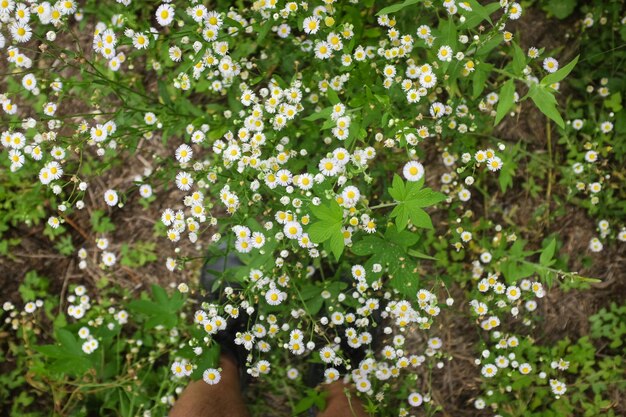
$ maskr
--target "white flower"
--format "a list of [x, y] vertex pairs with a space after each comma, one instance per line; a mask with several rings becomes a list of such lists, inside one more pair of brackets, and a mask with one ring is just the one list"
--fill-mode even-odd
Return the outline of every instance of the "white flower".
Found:
[[29, 41], [32, 35], [32, 30], [30, 26], [26, 23], [20, 22], [15, 22], [10, 25], [9, 29], [12, 37], [14, 38], [16, 42], [25, 42]]
[[171, 5], [167, 4], [161, 4], [156, 11], [155, 15], [158, 23], [162, 26], [167, 26], [173, 21], [174, 17], [174, 9]]
[[589, 249], [593, 252], [601, 252], [603, 249], [603, 245], [601, 241], [596, 237], [595, 237], [591, 239], [589, 243]]
[[183, 191], [188, 191], [192, 186], [194, 182], [193, 178], [186, 172], [182, 171], [177, 174], [176, 179], [176, 184], [179, 189]]
[[285, 223], [283, 230], [285, 234], [286, 237], [290, 239], [298, 239], [302, 234], [302, 229], [301, 225], [297, 222], [293, 221], [288, 221], [290, 222]]
[[104, 194], [104, 199], [107, 205], [112, 206], [114, 206], [118, 204], [119, 198], [117, 193], [115, 190], [109, 189]]
[[311, 16], [304, 19], [303, 24], [303, 28], [306, 34], [314, 34], [318, 31], [320, 26], [320, 22], [318, 18], [316, 17]]
[[517, 3], [511, 3], [511, 4], [508, 9], [509, 17], [512, 21], [513, 20], [519, 19], [522, 13], [522, 9], [520, 5]]
[[329, 383], [338, 380], [340, 375], [337, 369], [331, 367], [325, 370], [324, 375], [326, 383]]
[[343, 191], [341, 195], [343, 199], [343, 203], [346, 208], [354, 207], [359, 200], [361, 195], [359, 189], [353, 186], [347, 186]]
[[283, 293], [279, 290], [274, 288], [267, 291], [265, 297], [268, 304], [273, 305], [273, 306], [278, 305], [284, 300]]
[[551, 57], [549, 57], [544, 59], [543, 63], [543, 67], [547, 72], [552, 73], [556, 72], [558, 70], [559, 66], [558, 61]]
[[152, 187], [148, 184], [142, 184], [139, 189], [140, 195], [144, 198], [148, 198], [152, 196]]
[[186, 163], [190, 161], [193, 155], [193, 151], [191, 147], [185, 144], [181, 144], [176, 150], [175, 155], [177, 160], [181, 163]]
[[448, 62], [452, 60], [453, 56], [453, 52], [451, 47], [447, 45], [444, 45], [439, 48], [437, 56], [439, 60], [446, 62]]
[[407, 181], [415, 182], [421, 180], [424, 175], [424, 168], [422, 164], [416, 161], [410, 161], [405, 164], [403, 170], [403, 174]]
[[335, 158], [323, 158], [319, 164], [319, 168], [322, 174], [327, 177], [334, 176], [338, 173], [339, 169], [339, 164]]
[[203, 379], [207, 384], [212, 385], [216, 384], [220, 381], [221, 377], [221, 376], [220, 372], [216, 369], [212, 368], [207, 368], [203, 373]]
[[141, 33], [136, 33], [133, 37], [132, 42], [134, 47], [138, 49], [145, 49], [148, 47], [149, 43], [149, 39], [145, 34]]
[[487, 378], [490, 378], [496, 375], [497, 371], [497, 367], [493, 364], [484, 365], [481, 371], [482, 375]]
[[101, 256], [103, 264], [107, 266], [113, 266], [116, 262], [116, 256], [113, 252], [104, 251]]
[[411, 406], [416, 407], [420, 406], [423, 402], [423, 398], [422, 395], [416, 392], [412, 392], [408, 397], [408, 401]]
[[173, 374], [177, 377], [181, 377], [185, 375], [185, 370], [183, 365], [181, 362], [175, 361], [171, 366], [171, 370]]

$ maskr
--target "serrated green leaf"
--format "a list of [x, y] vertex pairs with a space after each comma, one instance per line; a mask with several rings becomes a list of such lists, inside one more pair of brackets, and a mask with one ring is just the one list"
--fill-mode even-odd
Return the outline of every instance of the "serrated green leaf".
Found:
[[393, 178], [392, 185], [388, 190], [389, 194], [397, 201], [403, 201], [406, 197], [406, 191], [404, 183], [399, 175], [395, 174]]
[[410, 215], [411, 221], [415, 226], [428, 229], [433, 229], [432, 221], [430, 217], [427, 212], [420, 208], [415, 208], [411, 210]]
[[510, 79], [506, 82], [505, 82], [500, 90], [498, 106], [497, 105], [496, 117], [494, 121], [494, 126], [498, 124], [504, 117], [508, 113], [509, 109], [513, 106], [514, 101], [515, 85], [513, 79]]
[[409, 193], [409, 197], [411, 204], [415, 206], [420, 208], [432, 206], [446, 199], [446, 195], [435, 191], [429, 188], [425, 188], [420, 190], [415, 193]]
[[327, 220], [333, 222], [341, 222], [343, 215], [343, 210], [336, 201], [332, 200], [328, 206], [323, 204], [316, 206], [311, 206], [311, 211], [315, 216], [321, 220]]
[[320, 243], [330, 239], [333, 233], [333, 227], [334, 223], [325, 221], [319, 221], [321, 222], [316, 222], [311, 225], [308, 230], [309, 235], [312, 241], [316, 243]]
[[396, 224], [399, 230], [404, 230], [408, 224], [409, 216], [409, 212], [405, 204], [401, 204], [396, 206], [390, 214], [390, 218], [395, 218]]
[[415, 233], [407, 231], [402, 231], [398, 229], [391, 224], [387, 229], [385, 233], [385, 239], [389, 242], [397, 245], [404, 248], [407, 248], [414, 245], [419, 240], [419, 236]]
[[330, 238], [330, 246], [331, 250], [337, 259], [339, 259], [342, 253], [345, 246], [343, 234], [340, 226], [339, 230], [334, 231]]

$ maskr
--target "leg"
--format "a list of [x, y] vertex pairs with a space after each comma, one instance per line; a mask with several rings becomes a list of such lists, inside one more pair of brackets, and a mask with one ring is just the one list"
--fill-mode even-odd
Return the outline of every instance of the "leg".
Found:
[[[318, 414], [317, 417], [367, 417], [368, 415], [365, 411], [361, 402], [356, 396], [353, 390], [349, 388], [349, 386], [340, 381], [336, 381], [324, 386], [324, 389], [328, 392], [326, 409]], [[344, 390], [349, 390], [349, 399]]]
[[169, 415], [171, 417], [250, 417], [246, 408], [240, 391], [238, 369], [233, 359], [223, 354], [220, 358], [220, 365], [222, 369], [221, 378], [220, 382], [214, 385], [208, 385], [202, 380], [191, 382], [185, 389], [175, 404]]

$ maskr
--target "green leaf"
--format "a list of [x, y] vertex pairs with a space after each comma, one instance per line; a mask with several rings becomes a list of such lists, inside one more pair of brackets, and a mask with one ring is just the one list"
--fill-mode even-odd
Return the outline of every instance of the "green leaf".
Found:
[[317, 206], [312, 206], [311, 211], [315, 216], [321, 220], [326, 220], [334, 222], [342, 222], [343, 218], [343, 210], [336, 201], [332, 200], [328, 206], [321, 204]]
[[329, 223], [322, 221], [320, 222], [316, 222], [311, 225], [308, 230], [309, 235], [312, 241], [316, 243], [323, 242], [331, 238], [333, 234], [333, 230], [329, 227]]
[[513, 56], [512, 67], [514, 74], [519, 76], [523, 75], [523, 71], [526, 66], [526, 56], [524, 52], [516, 42], [512, 42], [513, 48]]
[[339, 230], [334, 232], [333, 233], [330, 239], [330, 247], [332, 252], [338, 260], [342, 253], [345, 246], [343, 234], [340, 227]]
[[327, 90], [327, 95], [329, 100], [332, 105], [337, 105], [335, 104], [341, 103], [337, 94], [333, 89], [329, 87]]
[[159, 304], [164, 307], [169, 305], [169, 299], [167, 294], [165, 290], [161, 287], [159, 285], [153, 284], [151, 288], [152, 288], [152, 291], [154, 299], [157, 304]]
[[429, 188], [426, 188], [414, 193], [410, 191], [408, 197], [414, 206], [422, 208], [432, 206], [437, 204], [447, 198], [444, 194], [435, 191]]
[[622, 104], [622, 97], [620, 92], [616, 92], [611, 95], [608, 99], [604, 101], [604, 106], [610, 109], [614, 112], [618, 112], [623, 109]]
[[330, 240], [329, 245], [330, 249], [337, 259], [341, 256], [345, 245], [342, 232], [343, 218], [343, 209], [338, 205], [336, 201], [332, 200], [328, 206], [323, 205], [315, 206], [311, 208], [312, 213], [320, 220], [311, 224], [308, 229], [309, 236], [314, 243], [321, 243]]
[[476, 66], [477, 67], [472, 78], [472, 97], [477, 98], [481, 95], [485, 88], [487, 84], [486, 82], [488, 78], [490, 72], [494, 65], [482, 63]]
[[577, 2], [576, 0], [549, 0], [546, 6], [546, 10], [552, 14], [557, 18], [561, 20], [566, 18], [574, 12]]
[[396, 225], [400, 231], [405, 229], [408, 224], [409, 216], [409, 212], [407, 206], [404, 204], [400, 204], [395, 207], [390, 214], [390, 218], [395, 218]]
[[412, 246], [419, 241], [419, 236], [415, 233], [407, 231], [401, 231], [392, 225], [387, 228], [384, 236], [387, 241], [394, 244], [406, 249]]
[[494, 5], [499, 5], [495, 2], [490, 4], [491, 7], [488, 9], [483, 6], [475, 0], [466, 0], [470, 5], [472, 10], [471, 14], [479, 16], [483, 20], [487, 20], [492, 25], [492, 22], [490, 18], [490, 14], [493, 13]]
[[421, 1], [422, 0], [406, 0], [402, 3], [400, 3], [388, 6], [382, 9], [376, 14], [377, 16], [386, 15], [398, 12], [399, 11], [406, 7], [417, 3]]
[[407, 253], [412, 256], [420, 259], [431, 260], [439, 260], [436, 258], [416, 250], [412, 249], [407, 252]]
[[145, 314], [149, 316], [161, 314], [163, 310], [159, 305], [151, 301], [147, 300], [133, 300], [127, 305], [133, 311]]
[[550, 85], [554, 83], [559, 82], [565, 78], [573, 69], [576, 65], [579, 59], [579, 54], [571, 61], [565, 66], [553, 73], [549, 74], [542, 79], [540, 83], [542, 85]]
[[94, 231], [100, 234], [105, 234], [111, 232], [115, 230], [115, 225], [111, 222], [109, 218], [105, 216], [105, 212], [102, 210], [96, 210], [92, 212], [91, 219], [91, 223]]
[[59, 342], [66, 353], [78, 356], [83, 356], [83, 352], [81, 347], [76, 338], [71, 332], [65, 329], [60, 328], [56, 330], [56, 337]]
[[258, 32], [258, 35], [256, 39], [257, 43], [261, 43], [263, 41], [270, 31], [274, 23], [270, 20], [266, 20], [268, 21], [261, 22], [261, 26]]
[[405, 229], [408, 224], [409, 218], [415, 226], [425, 228], [432, 229], [433, 227], [429, 216], [422, 208], [434, 205], [447, 198], [443, 193], [436, 192], [429, 188], [422, 189], [423, 183], [423, 179], [416, 182], [403, 182], [399, 176], [395, 175], [391, 186], [388, 190], [389, 194], [399, 203], [390, 214], [390, 218], [395, 218], [395, 223], [399, 230]]
[[554, 262], [551, 262], [555, 253], [556, 245], [556, 239], [552, 238], [546, 247], [542, 250], [539, 261], [541, 265], [545, 266], [549, 266]]
[[397, 201], [403, 201], [406, 197], [406, 189], [402, 180], [399, 175], [395, 174], [392, 182], [392, 186], [388, 190], [390, 195]]
[[304, 118], [303, 119], [303, 120], [308, 121], [313, 121], [321, 119], [325, 119], [329, 118], [332, 112], [332, 107], [328, 107], [318, 112], [312, 114]]
[[559, 127], [564, 128], [564, 122], [556, 107], [557, 102], [553, 94], [541, 86], [537, 85], [532, 85], [528, 94], [535, 104], [543, 114], [554, 121]]
[[413, 224], [418, 227], [429, 229], [433, 229], [433, 225], [430, 217], [427, 212], [420, 208], [413, 208], [410, 213], [410, 217]]
[[506, 82], [505, 82], [500, 90], [498, 106], [497, 105], [496, 117], [494, 121], [494, 126], [498, 124], [504, 117], [508, 113], [509, 109], [513, 106], [514, 101], [515, 85], [513, 79], [510, 79]]

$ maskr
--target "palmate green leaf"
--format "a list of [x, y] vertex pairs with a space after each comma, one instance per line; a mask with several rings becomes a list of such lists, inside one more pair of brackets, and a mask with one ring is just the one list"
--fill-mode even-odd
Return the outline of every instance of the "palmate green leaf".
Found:
[[429, 188], [419, 190], [418, 192], [409, 192], [408, 197], [409, 200], [412, 201], [415, 206], [420, 208], [432, 206], [446, 199], [446, 196]]
[[312, 224], [308, 229], [308, 233], [312, 241], [316, 243], [320, 243], [330, 239], [333, 233], [333, 229], [334, 223], [325, 221], [320, 221]]
[[557, 109], [556, 104], [557, 104], [556, 99], [553, 94], [540, 85], [532, 85], [529, 91], [528, 95], [543, 114], [554, 121], [559, 127], [564, 128], [564, 122], [560, 114]]
[[406, 197], [406, 189], [404, 183], [400, 177], [396, 174], [393, 179], [392, 183], [392, 187], [388, 189], [390, 195], [397, 201], [403, 201]]
[[494, 122], [494, 126], [498, 124], [504, 117], [508, 113], [509, 109], [513, 106], [514, 101], [515, 85], [513, 79], [510, 79], [506, 82], [505, 82], [500, 90], [498, 106], [497, 107], [496, 116]]
[[390, 268], [390, 272], [389, 277], [390, 277], [389, 286], [397, 291], [406, 297], [414, 297], [419, 287], [419, 276], [417, 268], [417, 262], [414, 260], [409, 258], [395, 264], [393, 268]]
[[333, 222], [342, 222], [343, 218], [343, 210], [336, 201], [332, 200], [328, 206], [321, 204], [317, 206], [312, 206], [311, 211], [318, 219], [323, 220], [327, 220]]
[[376, 14], [377, 16], [386, 15], [398, 12], [408, 6], [419, 3], [419, 2], [423, 0], [405, 0], [404, 2], [388, 6], [382, 9]]
[[400, 230], [404, 230], [408, 224], [409, 216], [409, 211], [406, 204], [399, 204], [391, 211], [390, 217], [395, 218], [396, 225]]
[[576, 65], [579, 59], [579, 54], [571, 61], [565, 66], [561, 68], [555, 72], [547, 75], [541, 80], [540, 85], [550, 85], [554, 83], [559, 82], [565, 78], [573, 69]]
[[427, 212], [422, 209], [418, 207], [411, 208], [410, 214], [411, 222], [417, 227], [429, 229], [433, 229], [432, 221], [430, 217]]
[[[417, 234], [404, 230], [400, 230], [391, 224], [387, 229], [383, 239], [379, 236], [367, 236], [352, 245], [351, 250], [355, 255], [362, 256], [371, 256], [364, 265], [367, 271], [371, 271], [373, 264], [377, 263], [386, 268], [390, 276], [394, 277], [390, 282], [391, 287], [406, 295], [410, 294], [414, 295], [416, 290], [416, 284], [406, 285], [416, 281], [417, 277], [414, 271], [418, 265], [413, 261], [405, 260], [399, 263], [399, 259], [405, 259], [409, 257], [410, 247], [416, 244], [420, 238]], [[367, 282], [371, 283], [378, 279], [382, 276], [382, 272], [376, 273], [372, 272], [368, 272], [366, 278]]]
[[341, 230], [343, 222], [343, 210], [333, 199], [328, 206], [322, 204], [318, 206], [313, 206], [311, 210], [314, 215], [320, 220], [312, 224], [308, 229], [309, 236], [314, 243], [320, 243], [328, 241], [330, 249], [337, 259], [341, 256], [345, 245]]
[[445, 200], [446, 196], [429, 188], [422, 189], [424, 183], [423, 178], [419, 181], [415, 182], [405, 182], [397, 175], [395, 175], [391, 186], [388, 190], [390, 195], [399, 203], [390, 213], [390, 217], [395, 219], [396, 225], [399, 230], [404, 230], [408, 224], [409, 218], [413, 224], [418, 227], [432, 229], [433, 227], [430, 217], [423, 209]]

